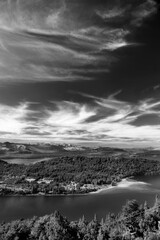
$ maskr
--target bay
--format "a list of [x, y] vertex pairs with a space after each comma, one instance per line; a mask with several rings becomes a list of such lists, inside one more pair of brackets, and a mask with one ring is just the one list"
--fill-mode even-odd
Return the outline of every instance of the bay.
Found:
[[30, 218], [34, 216], [41, 216], [52, 213], [56, 210], [59, 210], [62, 215], [66, 216], [70, 220], [74, 220], [78, 219], [84, 215], [87, 220], [91, 220], [96, 213], [98, 218], [98, 219], [105, 218], [106, 214], [111, 213], [118, 213], [127, 200], [134, 199], [143, 204], [146, 200], [150, 206], [154, 204], [156, 194], [160, 194], [160, 176], [152, 176], [150, 177], [141, 177], [134, 179], [124, 179], [118, 186], [112, 187], [96, 193], [85, 195], [56, 196], [24, 196], [20, 197], [16, 196], [4, 197], [0, 197], [0, 222], [4, 221], [6, 222], [22, 218]]

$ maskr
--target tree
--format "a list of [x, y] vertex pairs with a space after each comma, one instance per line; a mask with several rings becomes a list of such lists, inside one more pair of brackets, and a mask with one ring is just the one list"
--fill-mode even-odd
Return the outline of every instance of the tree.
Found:
[[83, 239], [87, 232], [87, 230], [88, 222], [86, 221], [84, 215], [83, 217], [79, 219], [78, 224], [78, 230], [79, 238], [82, 239]]
[[109, 238], [108, 226], [106, 224], [103, 220], [104, 219], [102, 219], [100, 224], [98, 233], [97, 240], [108, 240]]

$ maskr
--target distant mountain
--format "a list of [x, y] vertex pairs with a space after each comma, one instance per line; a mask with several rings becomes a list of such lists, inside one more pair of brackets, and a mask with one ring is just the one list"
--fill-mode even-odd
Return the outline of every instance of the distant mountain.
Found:
[[156, 160], [160, 160], [160, 150], [151, 148], [144, 149], [138, 148], [130, 148], [124, 149], [120, 148], [104, 147], [100, 146], [96, 147], [87, 147], [78, 145], [68, 144], [58, 144], [44, 143], [30, 144], [26, 143], [20, 144], [22, 143], [3, 142], [5, 143], [0, 143], [0, 156], [2, 159], [5, 158], [9, 158], [9, 159], [18, 157], [23, 157], [27, 156], [27, 158], [42, 157], [48, 157], [69, 155], [82, 155], [90, 157], [96, 157], [94, 156], [100, 157], [107, 156], [116, 158], [123, 157], [139, 157], [143, 158]]

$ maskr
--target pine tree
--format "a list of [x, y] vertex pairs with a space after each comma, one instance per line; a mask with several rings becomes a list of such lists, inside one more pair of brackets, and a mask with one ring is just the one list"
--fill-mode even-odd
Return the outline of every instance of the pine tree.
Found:
[[149, 206], [148, 208], [148, 204], [146, 200], [144, 204], [144, 209], [145, 211], [148, 210]]
[[159, 212], [160, 208], [160, 200], [158, 195], [156, 195], [155, 199], [154, 208], [156, 212]]

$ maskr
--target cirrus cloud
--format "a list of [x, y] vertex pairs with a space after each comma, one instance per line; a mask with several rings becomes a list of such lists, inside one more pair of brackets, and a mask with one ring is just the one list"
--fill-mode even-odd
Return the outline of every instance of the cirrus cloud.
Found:
[[46, 5], [45, 0], [34, 1], [28, 0], [27, 2], [23, 0], [9, 0], [0, 2], [0, 80], [1, 84], [6, 81], [19, 82], [24, 82], [65, 81], [71, 81], [94, 80], [95, 66], [98, 72], [109, 72], [111, 64], [113, 64], [118, 60], [118, 56], [114, 54], [117, 49], [137, 44], [137, 43], [127, 41], [127, 36], [132, 34], [133, 28], [139, 27], [143, 22], [147, 18], [156, 12], [157, 6], [154, 0], [136, 1], [109, 1], [101, 3], [97, 0], [90, 4], [89, 0], [85, 1], [49, 0]]
[[[51, 102], [50, 107], [37, 108], [36, 104], [24, 102], [15, 107], [0, 105], [0, 126], [1, 138], [5, 138], [7, 137], [11, 139], [32, 139], [40, 141], [55, 141], [76, 142], [85, 141], [90, 142], [109, 143], [118, 142], [122, 144], [129, 142], [134, 144], [134, 146], [140, 142], [146, 145], [154, 144], [155, 146], [159, 144], [160, 138], [160, 101], [153, 99], [145, 99], [134, 104], [116, 99], [118, 92], [111, 95], [104, 99], [92, 96], [86, 95], [86, 97], [94, 99], [93, 100], [92, 104], [82, 104], [69, 101], [55, 102]], [[152, 113], [152, 122], [150, 116]]]

